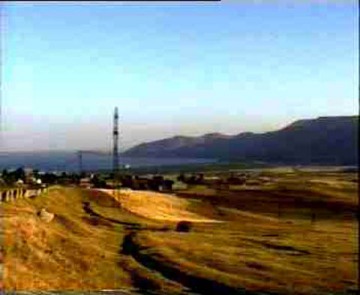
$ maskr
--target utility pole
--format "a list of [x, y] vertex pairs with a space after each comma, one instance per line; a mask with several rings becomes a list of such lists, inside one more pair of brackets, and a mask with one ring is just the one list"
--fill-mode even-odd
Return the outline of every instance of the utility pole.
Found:
[[79, 170], [79, 175], [81, 176], [83, 171], [82, 160], [82, 151], [78, 151], [77, 154], [78, 158], [78, 162], [79, 168], [78, 166]]

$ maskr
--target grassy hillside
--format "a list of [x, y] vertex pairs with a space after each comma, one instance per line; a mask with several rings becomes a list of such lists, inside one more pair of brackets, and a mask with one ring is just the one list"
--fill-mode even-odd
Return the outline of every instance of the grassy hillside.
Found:
[[[113, 195], [107, 192], [84, 190], [73, 188], [55, 187], [46, 194], [34, 199], [20, 200], [13, 203], [1, 204], [4, 239], [2, 247], [5, 264], [3, 282], [5, 290], [73, 290], [128, 289], [142, 292], [155, 291], [161, 294], [183, 294], [194, 292], [201, 294], [285, 294], [353, 294], [357, 288], [358, 246], [357, 191], [356, 174], [319, 173], [268, 173], [273, 180], [272, 186], [248, 188], [234, 185], [226, 190], [195, 186], [178, 193], [177, 197], [151, 193], [136, 192]], [[193, 222], [190, 232], [176, 232], [177, 220], [195, 218], [199, 221], [208, 219], [219, 220], [224, 222]], [[48, 224], [36, 214], [42, 207], [56, 215]]]
[[224, 293], [261, 292], [279, 294], [328, 294], [333, 291], [342, 294], [351, 294], [357, 288], [358, 246], [358, 227], [356, 214], [358, 205], [357, 186], [353, 176], [337, 173], [324, 174], [318, 173], [272, 173], [271, 176], [279, 181], [267, 188], [245, 188], [235, 187], [224, 190], [217, 190], [195, 186], [177, 195], [193, 202], [189, 210], [212, 219], [222, 220], [227, 222], [210, 224], [196, 223], [190, 233], [164, 232], [142, 232], [132, 236], [134, 251], [133, 255], [139, 263], [154, 269], [169, 279], [175, 279], [197, 292], [205, 294], [215, 290], [220, 293]]
[[[141, 267], [129, 256], [120, 255], [124, 235], [129, 231], [124, 224], [109, 221], [100, 217], [92, 216], [84, 211], [83, 202], [87, 202], [97, 209], [101, 208], [105, 211], [116, 212], [116, 217], [129, 224], [137, 224], [139, 220], [143, 226], [150, 224], [156, 228], [156, 223], [148, 222], [120, 210], [119, 204], [107, 195], [93, 194], [78, 189], [58, 187], [51, 189], [49, 193], [35, 199], [22, 200], [12, 203], [2, 204], [2, 221], [4, 232], [3, 252], [4, 260], [4, 270], [3, 283], [5, 290], [87, 290], [137, 288], [138, 281], [145, 282], [150, 280], [154, 289], [168, 288], [166, 290], [173, 290], [174, 283], [170, 283], [168, 287], [166, 281], [155, 276], [145, 268]], [[55, 213], [55, 218], [49, 223], [40, 220], [36, 213], [44, 207], [50, 212]]]

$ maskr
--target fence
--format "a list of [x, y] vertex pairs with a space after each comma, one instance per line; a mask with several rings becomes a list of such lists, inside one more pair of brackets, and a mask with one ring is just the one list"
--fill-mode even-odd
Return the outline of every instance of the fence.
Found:
[[25, 188], [11, 188], [13, 189], [8, 189], [0, 190], [0, 203], [3, 202], [11, 202], [16, 200], [19, 199], [27, 198], [39, 196], [41, 194], [45, 192], [47, 192], [48, 188], [39, 188], [35, 189]]

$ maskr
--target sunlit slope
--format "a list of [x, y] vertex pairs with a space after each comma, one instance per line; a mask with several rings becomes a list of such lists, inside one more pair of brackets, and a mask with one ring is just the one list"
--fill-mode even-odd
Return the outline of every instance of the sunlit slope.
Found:
[[[197, 186], [182, 192], [179, 196], [137, 191], [114, 194], [110, 192], [59, 187], [51, 189], [48, 194], [36, 198], [1, 204], [5, 241], [2, 248], [5, 262], [4, 284], [5, 290], [66, 290], [135, 289], [141, 292], [155, 291], [164, 294], [186, 294], [192, 292], [203, 294], [236, 294], [263, 294], [353, 294], [357, 288], [358, 246], [358, 222], [354, 214], [357, 203], [357, 188], [349, 177], [334, 177], [317, 175], [308, 179], [298, 174], [293, 180], [282, 173], [281, 180], [270, 187], [250, 190], [239, 187], [232, 187], [222, 190]], [[36, 214], [42, 207], [55, 214], [54, 219], [48, 223], [41, 220]], [[179, 220], [193, 220], [190, 232], [177, 232], [175, 228]]]
[[[29, 290], [37, 289], [54, 290], [85, 289], [109, 288], [117, 286], [131, 286], [130, 276], [125, 271], [120, 271], [116, 262], [121, 238], [113, 229], [112, 224], [104, 224], [96, 227], [91, 225], [91, 219], [83, 213], [82, 204], [84, 197], [80, 190], [72, 189], [57, 188], [51, 189], [48, 194], [35, 199], [21, 200], [7, 204], [2, 204], [3, 219], [2, 223], [5, 231], [4, 254], [5, 267], [4, 272], [4, 289]], [[44, 222], [35, 214], [43, 207], [55, 214], [55, 218], [49, 223]]]
[[199, 282], [208, 282], [199, 290], [205, 293], [211, 291], [211, 282], [216, 282], [221, 286], [225, 286], [234, 290], [244, 289], [256, 292], [273, 292], [277, 294], [328, 294], [332, 292], [339, 292], [344, 295], [347, 290], [354, 290], [357, 285], [358, 250], [357, 245], [357, 223], [324, 221], [314, 226], [309, 223], [289, 223], [270, 218], [263, 218], [257, 214], [243, 214], [237, 210], [229, 210], [223, 209], [222, 214], [235, 221], [208, 226], [198, 224], [194, 225], [193, 231], [187, 234], [173, 232], [169, 233], [138, 233], [133, 242], [139, 246], [138, 256], [140, 261], [153, 265], [160, 271], [172, 278], [172, 272], [168, 268], [179, 270], [184, 281], [193, 280], [193, 287], [198, 286]]
[[188, 210], [190, 206], [190, 202], [184, 199], [179, 198], [169, 194], [160, 193], [148, 191], [141, 191], [121, 190], [117, 193], [113, 190], [100, 190], [111, 195], [120, 202], [122, 207], [131, 212], [140, 216], [151, 219], [162, 221], [170, 221], [175, 222], [184, 220], [194, 222], [219, 222], [219, 220], [209, 219]]
[[194, 224], [192, 231], [186, 234], [173, 232], [165, 233], [139, 233], [132, 240], [137, 247], [134, 255], [142, 264], [151, 265], [170, 278], [177, 278], [201, 292], [206, 293], [216, 287], [220, 293], [229, 290], [245, 290], [256, 292], [273, 292], [277, 294], [353, 294], [358, 287], [357, 281], [358, 273], [358, 224], [356, 213], [358, 204], [357, 195], [357, 186], [352, 176], [334, 175], [296, 176], [294, 181], [280, 174], [281, 181], [273, 187], [253, 190], [236, 187], [234, 189], [216, 190], [198, 186], [181, 193], [181, 197], [187, 200], [196, 200], [188, 209], [209, 218], [227, 221], [219, 224]]
[[[117, 201], [113, 197], [98, 191], [91, 191], [74, 188], [54, 187], [48, 193], [33, 199], [25, 199], [10, 203], [1, 203], [1, 220], [3, 227], [4, 240], [2, 246], [2, 251], [4, 258], [4, 269], [3, 284], [5, 290], [49, 290], [90, 290], [113, 289], [140, 290], [151, 290], [168, 294], [175, 294], [188, 288], [177, 281], [167, 279], [162, 274], [140, 264], [130, 255], [123, 255], [123, 249], [124, 237], [130, 232], [134, 231], [150, 232], [174, 230], [176, 223], [146, 219], [122, 209]], [[37, 213], [43, 208], [55, 215], [54, 219], [48, 223], [40, 219]]]

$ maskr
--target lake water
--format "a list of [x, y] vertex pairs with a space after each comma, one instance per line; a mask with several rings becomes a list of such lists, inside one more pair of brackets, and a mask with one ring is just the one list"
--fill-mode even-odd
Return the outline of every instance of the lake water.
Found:
[[[4, 169], [15, 169], [19, 167], [29, 167], [43, 171], [58, 171], [79, 172], [79, 162], [78, 155], [74, 152], [15, 152], [13, 153], [0, 153], [0, 172]], [[129, 165], [134, 168], [154, 166], [183, 165], [194, 164], [211, 163], [216, 160], [208, 159], [160, 158], [138, 158], [122, 157], [120, 154], [119, 159], [120, 165]], [[82, 159], [82, 166], [84, 171], [108, 170], [112, 168], [112, 156], [108, 154], [107, 155], [83, 154]]]

